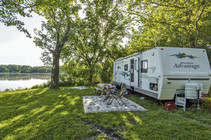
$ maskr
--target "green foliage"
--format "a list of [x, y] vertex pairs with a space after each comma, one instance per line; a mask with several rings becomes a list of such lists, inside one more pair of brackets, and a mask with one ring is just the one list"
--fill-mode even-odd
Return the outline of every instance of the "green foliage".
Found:
[[39, 30], [35, 29], [34, 31], [36, 35], [34, 38], [34, 43], [43, 50], [42, 57], [43, 62], [48, 65], [52, 65], [53, 59], [56, 55], [60, 55], [62, 48], [66, 43], [68, 41], [72, 31], [72, 26], [75, 25], [74, 20], [74, 14], [77, 14], [77, 6], [73, 6], [73, 4], [71, 0], [65, 0], [59, 1], [61, 0], [56, 0], [54, 1], [49, 1], [43, 2], [43, 4], [38, 6], [36, 11], [39, 15], [44, 16], [46, 20], [45, 22], [43, 21], [41, 26], [41, 30]]
[[20, 71], [23, 73], [30, 73], [31, 71], [31, 67], [29, 66], [22, 66], [21, 68], [20, 66]]
[[[95, 95], [93, 87], [88, 88], [90, 89], [82, 90], [71, 89], [67, 88], [61, 88], [61, 91], [55, 91], [44, 89], [36, 89], [5, 92], [0, 92], [0, 139], [6, 140], [7, 139], [105, 139], [115, 139], [113, 133], [120, 135], [126, 139], [196, 139], [209, 140], [211, 136], [210, 125], [211, 127], [211, 116], [206, 105], [203, 112], [197, 110], [185, 112], [181, 109], [166, 111], [161, 103], [161, 105], [151, 98], [145, 98], [144, 100], [140, 100], [140, 94], [136, 95], [126, 96], [126, 97], [147, 109], [149, 111], [143, 112], [110, 112], [85, 114], [82, 101], [84, 96], [88, 96]], [[105, 132], [98, 131], [100, 130], [105, 130]]]
[[[83, 64], [77, 63], [76, 61], [72, 60], [67, 62], [62, 66], [61, 67], [60, 79], [61, 83], [59, 84], [68, 85], [74, 86], [83, 85], [91, 85], [94, 83], [90, 83], [89, 80], [89, 75], [86, 73], [90, 73], [90, 68]], [[98, 80], [97, 75], [92, 75], [94, 81], [99, 81], [99, 78]], [[97, 71], [99, 69], [98, 66], [96, 66], [93, 71]]]
[[104, 83], [110, 83], [112, 81], [113, 75], [113, 61], [110, 61], [109, 60], [105, 61], [102, 65], [102, 70], [100, 72], [101, 81]]
[[45, 83], [40, 85], [35, 85], [30, 88], [32, 89], [41, 89], [46, 88], [50, 86], [50, 82]]
[[6, 26], [14, 26], [20, 31], [26, 33], [27, 38], [28, 37], [31, 37], [30, 33], [24, 28], [24, 22], [18, 19], [18, 16], [27, 17], [31, 17], [30, 13], [31, 13], [33, 8], [35, 5], [39, 5], [40, 1], [41, 0], [1, 0], [0, 3], [0, 22], [1, 22]]
[[[113, 77], [113, 61], [121, 57], [127, 56], [129, 54], [125, 51], [127, 50], [121, 46], [119, 47], [111, 47], [107, 50], [108, 52], [106, 57], [104, 61], [100, 63], [95, 64], [95, 67], [88, 67], [86, 63], [83, 62], [85, 61], [79, 61], [78, 58], [76, 62], [74, 59], [70, 59], [66, 58], [65, 61], [65, 63], [60, 68], [62, 72], [60, 74], [60, 79], [63, 86], [70, 85], [74, 86], [77, 85], [91, 85], [95, 82], [111, 82]], [[93, 73], [92, 74], [92, 81], [94, 82], [90, 82], [90, 75], [87, 74]]]
[[20, 72], [19, 68], [21, 67], [18, 65], [8, 65], [7, 67], [10, 73], [11, 72]]
[[9, 72], [16, 73], [50, 73], [51, 71], [51, 67], [41, 66], [35, 66], [35, 67], [24, 65], [0, 65], [0, 73], [5, 73]]
[[[83, 79], [90, 84], [98, 79], [101, 65], [103, 63], [108, 60], [106, 59], [112, 58], [108, 61], [113, 61], [114, 57], [115, 59], [118, 54], [117, 53], [121, 48], [122, 39], [128, 35], [128, 33], [126, 29], [129, 25], [130, 19], [124, 12], [125, 9], [121, 7], [127, 6], [124, 1], [117, 1], [109, 0], [105, 1], [81, 1], [80, 5], [83, 8], [78, 11], [84, 14], [76, 16], [76, 21], [77, 25], [75, 27], [74, 33], [71, 38], [67, 45], [63, 48], [61, 56], [62, 56], [62, 61], [65, 63], [66, 67], [71, 65], [68, 63], [78, 63], [78, 69], [84, 69], [82, 73], [86, 71], [86, 75], [79, 75]], [[72, 74], [75, 73], [73, 69]], [[63, 69], [64, 73], [66, 71]]]
[[210, 11], [211, 13], [210, 0], [197, 1], [193, 0], [187, 1], [183, 0], [171, 1], [151, 1], [145, 0], [143, 1], [135, 1], [129, 10], [132, 16], [133, 15], [135, 20], [139, 26], [138, 30], [133, 29], [134, 36], [132, 37], [132, 41], [129, 48], [130, 51], [140, 51], [144, 50], [144, 47], [150, 48], [155, 46], [155, 37], [161, 37], [157, 41], [158, 46], [183, 47], [191, 47], [195, 48], [196, 47], [205, 48], [209, 46], [211, 42], [210, 33], [211, 28], [211, 24], [210, 20], [211, 16]]
[[8, 88], [4, 90], [5, 92], [12, 91], [14, 90], [12, 89], [8, 89]]
[[209, 58], [210, 66], [211, 64], [211, 47], [209, 47], [208, 49], [207, 47], [207, 53]]
[[59, 82], [59, 61], [62, 49], [70, 38], [73, 33], [74, 33], [74, 29], [76, 25], [76, 18], [78, 14], [78, 10], [80, 7], [71, 0], [56, 0], [54, 1], [45, 1], [43, 5], [40, 5], [40, 7], [37, 7], [36, 12], [41, 15], [45, 17], [46, 21], [42, 22], [41, 29], [42, 30], [39, 30], [35, 29], [36, 38], [35, 36], [34, 39], [34, 43], [43, 50], [42, 57], [43, 62], [48, 65], [52, 65], [52, 75], [50, 89], [54, 90], [58, 90], [59, 88], [58, 84]]

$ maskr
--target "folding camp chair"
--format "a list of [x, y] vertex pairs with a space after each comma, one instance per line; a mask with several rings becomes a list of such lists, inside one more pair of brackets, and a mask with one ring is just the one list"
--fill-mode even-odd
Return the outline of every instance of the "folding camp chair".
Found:
[[125, 104], [122, 100], [121, 96], [123, 93], [125, 89], [126, 88], [121, 88], [123, 89], [119, 92], [121, 93], [116, 92], [112, 92], [105, 97], [103, 101], [103, 102], [107, 101], [107, 105], [110, 105], [115, 99], [117, 101], [120, 106], [121, 104], [121, 106]]
[[97, 94], [101, 94], [102, 93], [102, 89], [100, 89], [97, 87], [93, 88], [95, 89], [95, 93]]

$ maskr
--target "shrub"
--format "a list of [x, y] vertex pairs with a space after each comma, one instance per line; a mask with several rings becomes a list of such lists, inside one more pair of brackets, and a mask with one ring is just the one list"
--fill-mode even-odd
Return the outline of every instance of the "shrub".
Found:
[[13, 89], [11, 87], [10, 89], [6, 89], [4, 90], [5, 92], [9, 91], [13, 91]]

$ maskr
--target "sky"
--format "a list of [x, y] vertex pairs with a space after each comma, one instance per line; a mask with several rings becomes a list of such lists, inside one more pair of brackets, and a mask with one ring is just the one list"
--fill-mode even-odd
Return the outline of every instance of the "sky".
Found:
[[0, 21], [0, 65], [6, 65], [10, 64], [23, 65], [38, 66], [42, 66], [44, 65], [40, 58], [41, 57], [42, 49], [39, 49], [41, 48], [35, 46], [35, 43], [33, 43], [33, 37], [35, 36], [33, 32], [35, 27], [36, 28], [40, 29], [41, 27], [41, 21], [45, 19], [35, 14], [34, 13], [32, 18], [21, 18], [21, 19], [25, 24], [25, 28], [29, 31], [32, 36], [32, 38], [27, 38], [25, 33], [24, 35], [24, 33], [17, 30], [16, 27], [7, 27], [2, 23]]

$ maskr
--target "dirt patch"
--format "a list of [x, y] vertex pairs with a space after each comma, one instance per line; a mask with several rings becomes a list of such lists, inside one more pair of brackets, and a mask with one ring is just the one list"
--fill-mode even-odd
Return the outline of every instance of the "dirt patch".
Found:
[[94, 136], [103, 135], [106, 137], [104, 138], [120, 139], [123, 140], [127, 140], [127, 139], [123, 137], [123, 136], [116, 133], [115, 134], [115, 130], [111, 129], [105, 128], [102, 126], [96, 124], [92, 122], [86, 120], [85, 122], [84, 120], [84, 123], [90, 126], [91, 126], [92, 129], [96, 131], [93, 133]]
[[138, 122], [136, 120], [132, 118], [133, 119], [129, 119], [129, 122], [134, 125]]

